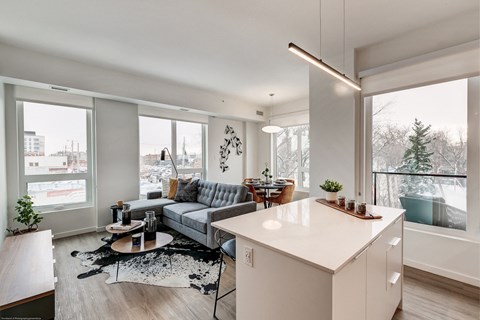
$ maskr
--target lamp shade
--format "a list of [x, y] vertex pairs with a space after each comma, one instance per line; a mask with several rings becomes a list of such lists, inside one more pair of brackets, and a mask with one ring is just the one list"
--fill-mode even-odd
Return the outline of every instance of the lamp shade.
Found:
[[282, 129], [281, 127], [272, 125], [267, 125], [262, 128], [262, 131], [266, 133], [277, 133], [281, 131]]

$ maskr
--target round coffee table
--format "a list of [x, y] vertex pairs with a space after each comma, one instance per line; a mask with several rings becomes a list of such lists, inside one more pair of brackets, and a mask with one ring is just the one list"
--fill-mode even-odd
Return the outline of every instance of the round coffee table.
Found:
[[[151, 251], [162, 247], [172, 242], [174, 238], [169, 234], [160, 232], [156, 232], [156, 239], [149, 241], [144, 241], [144, 234], [142, 231], [141, 236], [141, 246], [132, 246], [132, 235], [125, 236], [116, 241], [111, 245], [111, 249], [119, 253], [124, 254], [134, 254]], [[120, 259], [118, 259], [117, 263], [116, 282], [118, 279], [118, 275]], [[170, 261], [171, 266], [171, 258], [169, 255]]]

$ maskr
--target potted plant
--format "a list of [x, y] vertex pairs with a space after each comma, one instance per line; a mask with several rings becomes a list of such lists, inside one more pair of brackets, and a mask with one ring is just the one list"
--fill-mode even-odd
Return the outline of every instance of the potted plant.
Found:
[[262, 175], [265, 176], [265, 183], [269, 183], [271, 181], [269, 180], [273, 178], [273, 177], [270, 173], [270, 171], [268, 167], [268, 162], [265, 163], [266, 168], [262, 171]]
[[36, 231], [38, 228], [38, 224], [42, 221], [43, 217], [39, 216], [39, 214], [33, 210], [33, 201], [29, 195], [25, 195], [18, 199], [16, 204], [15, 209], [18, 215], [18, 216], [13, 218], [13, 220], [23, 224], [28, 228], [19, 230], [19, 228], [13, 229], [7, 229], [7, 231], [11, 232], [15, 235], [16, 234], [20, 234], [28, 232]]
[[342, 191], [343, 187], [339, 182], [332, 180], [326, 179], [323, 185], [320, 185], [320, 188], [326, 191], [326, 200], [329, 202], [335, 202], [337, 197], [337, 192]]

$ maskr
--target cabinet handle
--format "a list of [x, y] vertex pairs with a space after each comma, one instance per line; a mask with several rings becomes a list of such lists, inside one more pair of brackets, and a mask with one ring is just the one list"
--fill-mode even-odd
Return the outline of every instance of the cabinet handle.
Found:
[[389, 244], [393, 247], [397, 246], [400, 242], [401, 240], [402, 239], [398, 237], [394, 237], [390, 242]]
[[361, 252], [357, 255], [355, 256], [353, 260], [355, 261], [356, 260], [362, 255], [363, 255], [363, 253], [367, 251], [368, 247], [366, 248]]
[[389, 282], [390, 282], [391, 285], [395, 285], [400, 278], [401, 274], [397, 272], [395, 272], [392, 277], [391, 277]]

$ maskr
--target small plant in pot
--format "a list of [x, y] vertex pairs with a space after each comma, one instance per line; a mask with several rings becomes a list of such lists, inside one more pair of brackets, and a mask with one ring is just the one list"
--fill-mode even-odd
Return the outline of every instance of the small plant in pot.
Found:
[[320, 188], [326, 191], [326, 200], [329, 202], [335, 202], [337, 197], [337, 192], [342, 191], [343, 187], [339, 182], [332, 180], [326, 179], [323, 185], [320, 185]]
[[265, 182], [267, 183], [271, 182], [270, 181], [273, 177], [270, 173], [270, 171], [268, 167], [268, 163], [266, 162], [265, 164], [266, 168], [262, 171], [262, 175], [266, 176], [265, 177]]
[[13, 218], [13, 220], [23, 224], [28, 228], [19, 230], [19, 228], [13, 229], [6, 229], [15, 235], [35, 231], [38, 229], [38, 224], [42, 221], [43, 217], [39, 216], [39, 214], [33, 210], [33, 201], [29, 195], [25, 195], [18, 199], [15, 207], [16, 213], [17, 211], [18, 216]]

